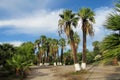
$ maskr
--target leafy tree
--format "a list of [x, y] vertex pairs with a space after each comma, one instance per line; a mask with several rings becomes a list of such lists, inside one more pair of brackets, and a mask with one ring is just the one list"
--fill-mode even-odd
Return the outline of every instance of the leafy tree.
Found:
[[[83, 38], [83, 52], [82, 59], [82, 63], [86, 65], [86, 35], [89, 34], [91, 36], [95, 35], [94, 34], [93, 30], [92, 23], [95, 23], [95, 19], [94, 18], [95, 14], [94, 13], [91, 9], [87, 8], [83, 8], [79, 10], [78, 15], [79, 15], [81, 20], [82, 20], [82, 24]], [[86, 67], [85, 66], [85, 68], [86, 68]]]
[[3, 65], [4, 68], [7, 68], [6, 64], [6, 60], [11, 59], [11, 57], [15, 54], [16, 50], [16, 49], [13, 45], [7, 44], [6, 43], [1, 45], [0, 46], [0, 65]]

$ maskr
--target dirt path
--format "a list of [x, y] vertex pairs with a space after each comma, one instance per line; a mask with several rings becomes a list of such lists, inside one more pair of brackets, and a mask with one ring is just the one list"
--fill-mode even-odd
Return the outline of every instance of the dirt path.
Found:
[[43, 66], [41, 67], [37, 66], [33, 66], [32, 69], [32, 73], [29, 73], [31, 74], [27, 77], [28, 78], [24, 80], [66, 80], [66, 78], [64, 77], [59, 76], [65, 74], [67, 74], [65, 73], [72, 72], [74, 70], [73, 66]]
[[32, 69], [32, 73], [30, 74], [26, 80], [120, 80], [120, 68], [119, 66], [115, 67], [117, 66], [96, 66], [91, 68], [91, 66], [90, 66], [86, 69], [90, 71], [89, 72], [84, 74], [76, 74], [78, 75], [68, 74], [69, 73], [75, 72], [74, 71], [74, 67], [72, 66], [50, 66], [44, 67], [46, 66], [40, 67], [34, 66]]
[[35, 66], [32, 68], [32, 73], [30, 74], [26, 80], [57, 80], [55, 76], [53, 75], [55, 74], [54, 71], [51, 70], [52, 67], [51, 66], [47, 67], [43, 66], [44, 67], [41, 67], [37, 66], [39, 67]]
[[85, 80], [120, 80], [120, 66], [96, 66], [92, 68], [89, 70], [89, 73], [84, 75]]

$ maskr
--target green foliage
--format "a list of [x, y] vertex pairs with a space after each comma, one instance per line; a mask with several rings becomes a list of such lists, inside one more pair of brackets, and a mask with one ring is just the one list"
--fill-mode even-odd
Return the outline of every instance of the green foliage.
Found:
[[101, 49], [100, 51], [101, 42], [98, 41], [94, 41], [92, 44], [94, 48], [93, 49], [93, 54], [94, 56], [101, 55]]
[[93, 52], [88, 52], [87, 54], [87, 58], [86, 59], [88, 64], [95, 62], [94, 61], [95, 55], [94, 57]]
[[74, 30], [73, 32], [72, 26], [76, 27], [78, 24], [78, 22], [79, 18], [77, 17], [76, 16], [72, 11], [73, 10], [64, 10], [62, 14], [59, 15], [61, 19], [60, 18], [58, 23], [59, 27], [59, 32], [58, 30], [60, 36], [63, 32], [65, 32], [67, 37], [71, 39], [73, 38]]
[[32, 60], [28, 60], [25, 55], [17, 54], [16, 54], [11, 58], [13, 59], [7, 60], [8, 64], [12, 66], [14, 68], [19, 70], [23, 70], [23, 71], [27, 69], [28, 67], [32, 65], [33, 61], [32, 63]]
[[94, 36], [93, 23], [95, 23], [94, 15], [95, 17], [95, 15], [93, 11], [89, 8], [83, 8], [79, 10], [78, 15], [80, 18], [82, 22], [82, 26], [83, 38], [83, 49], [82, 58], [82, 62], [86, 63], [86, 44], [87, 38], [86, 37], [89, 33], [90, 36]]
[[120, 23], [119, 25], [120, 19], [120, 15], [116, 14], [110, 14], [110, 15], [106, 21], [106, 24], [104, 25], [105, 27], [106, 28], [110, 30], [116, 31], [120, 30]]
[[6, 60], [11, 59], [11, 57], [15, 54], [16, 50], [16, 49], [13, 45], [7, 44], [4, 44], [0, 45], [0, 65], [3, 65], [4, 68], [7, 68]]
[[[101, 46], [101, 50], [103, 53], [103, 57], [104, 59], [117, 58], [119, 59], [120, 57], [120, 14], [114, 13], [116, 14], [110, 14], [110, 15], [107, 19], [105, 24], [105, 28], [110, 30], [114, 31], [114, 33], [109, 35], [105, 37], [103, 41]], [[116, 4], [116, 8], [115, 8], [118, 13], [120, 9], [120, 2], [119, 0]], [[117, 60], [116, 61], [117, 63]]]
[[71, 52], [72, 54], [71, 50], [66, 51], [68, 52], [64, 52], [63, 57], [64, 64], [69, 65], [74, 63], [73, 60], [72, 56]]
[[16, 54], [13, 55], [11, 59], [7, 60], [8, 65], [13, 69], [16, 70], [16, 74], [18, 74], [18, 76], [22, 76], [22, 79], [25, 75], [25, 71], [30, 68], [28, 67], [32, 65], [35, 58], [33, 47], [33, 44], [30, 42], [26, 42], [28, 43], [24, 43], [19, 47], [17, 49]]
[[101, 48], [102, 51], [108, 50], [111, 50], [117, 48], [118, 45], [120, 45], [120, 38], [119, 34], [111, 34], [107, 36], [106, 36], [103, 41], [101, 46], [102, 50]]
[[95, 15], [93, 11], [89, 8], [83, 8], [79, 10], [78, 15], [79, 17], [80, 15], [80, 19], [81, 18], [83, 23], [82, 24], [82, 30], [87, 32], [86, 33], [85, 35], [90, 34], [88, 35], [93, 36], [94, 35], [93, 28], [92, 24], [90, 23], [95, 23], [95, 19], [94, 18]]
[[64, 38], [61, 38], [59, 41], [59, 45], [64, 48], [66, 46], [66, 42]]

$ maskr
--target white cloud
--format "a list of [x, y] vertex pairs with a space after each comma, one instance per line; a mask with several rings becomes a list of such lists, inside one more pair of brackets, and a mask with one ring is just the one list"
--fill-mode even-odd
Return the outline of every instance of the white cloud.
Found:
[[0, 21], [0, 28], [8, 26], [12, 26], [13, 30], [8, 30], [8, 32], [13, 33], [22, 33], [31, 34], [46, 33], [53, 32], [57, 31], [58, 24], [59, 14], [61, 11], [62, 10], [55, 11], [51, 11], [41, 10], [43, 11], [38, 11], [33, 13], [33, 14], [27, 16], [19, 19], [12, 19], [8, 20]]
[[21, 45], [23, 42], [21, 41], [10, 41], [8, 42], [0, 42], [0, 44], [2, 44], [7, 43], [17, 47]]
[[113, 10], [112, 8], [106, 7], [102, 7], [95, 9], [95, 15], [96, 13], [95, 20], [96, 22], [94, 26], [98, 26], [101, 27], [104, 23], [106, 19]]
[[[93, 49], [92, 42], [97, 40], [98, 41], [102, 41], [104, 37], [108, 34], [108, 30], [107, 32], [103, 26], [108, 16], [112, 11], [113, 13], [113, 9], [111, 8], [105, 7], [101, 7], [99, 8], [98, 8], [94, 10], [95, 12], [95, 20], [96, 22], [93, 26], [95, 32], [93, 33], [95, 34], [94, 37], [90, 38], [92, 37], [87, 36], [87, 49], [89, 49], [91, 51]], [[81, 27], [79, 27], [76, 29], [74, 30], [77, 31], [80, 36], [81, 40], [79, 48], [79, 51], [82, 51], [82, 46], [83, 42], [81, 41], [83, 41], [82, 36], [82, 32]], [[81, 26], [80, 24], [79, 26]]]
[[[38, 11], [40, 10], [34, 12], [34, 10], [31, 14], [24, 16], [26, 17], [22, 17], [17, 19], [16, 18], [7, 20], [1, 20], [0, 23], [0, 28], [7, 27], [5, 26], [9, 27], [8, 26], [12, 27], [12, 29], [6, 31], [6, 32], [11, 33], [18, 33], [33, 34], [39, 34], [54, 33], [56, 32], [57, 34], [58, 21], [59, 17], [59, 13], [63, 12], [62, 11], [62, 9], [60, 10], [52, 11], [46, 10], [42, 10]], [[91, 41], [93, 41], [97, 40], [101, 41], [105, 35], [106, 33], [105, 34], [105, 29], [103, 28], [103, 24], [104, 24], [106, 19], [110, 12], [111, 13], [113, 11], [112, 8], [104, 7], [99, 8], [95, 9], [95, 14], [96, 14], [95, 18], [96, 22], [94, 25], [95, 33], [94, 39], [92, 40], [90, 40], [92, 39], [88, 37], [87, 40], [87, 44], [89, 49], [91, 50], [92, 45]], [[80, 30], [82, 29], [79, 27], [75, 30], [78, 31], [81, 39], [81, 43], [82, 43], [82, 32]], [[82, 44], [80, 44], [81, 47]]]
[[113, 9], [108, 7], [103, 7], [95, 9], [95, 15], [96, 13], [95, 19], [96, 23], [94, 25], [95, 34], [94, 39], [97, 40], [101, 41], [105, 35], [106, 34], [105, 29], [103, 26], [104, 25], [107, 18], [112, 11], [113, 13]]

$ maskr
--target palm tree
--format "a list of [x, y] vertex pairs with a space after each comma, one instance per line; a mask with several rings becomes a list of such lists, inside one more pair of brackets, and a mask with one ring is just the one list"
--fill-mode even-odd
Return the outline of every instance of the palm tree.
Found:
[[85, 69], [86, 67], [86, 35], [89, 34], [91, 36], [95, 35], [94, 34], [92, 24], [95, 23], [95, 19], [94, 18], [95, 14], [94, 13], [91, 9], [87, 8], [82, 8], [80, 11], [79, 9], [78, 16], [80, 16], [80, 18], [82, 21], [82, 25], [83, 39], [83, 49], [82, 62], [82, 68]]
[[62, 38], [59, 40], [59, 44], [61, 48], [61, 58], [60, 58], [62, 65], [63, 63], [63, 54], [66, 43], [66, 42], [64, 38]]
[[[79, 43], [80, 43], [80, 38], [78, 34], [77, 33], [76, 31], [73, 36], [74, 39], [76, 52], [77, 52]], [[68, 41], [68, 44], [70, 44], [70, 38]]]
[[59, 35], [61, 35], [64, 31], [68, 39], [70, 39], [70, 42], [73, 56], [75, 66], [75, 70], [78, 71], [80, 71], [80, 67], [78, 62], [77, 59], [75, 46], [74, 37], [73, 39], [74, 32], [72, 28], [72, 26], [76, 27], [78, 23], [78, 17], [75, 17], [77, 16], [73, 13], [72, 12], [71, 10], [64, 10], [62, 14], [59, 15], [60, 17], [58, 24], [59, 26]]
[[41, 35], [40, 37], [41, 45], [45, 44], [45, 43], [47, 39], [45, 35]]
[[98, 41], [94, 41], [92, 44], [93, 48], [94, 56], [99, 55], [97, 54], [101, 55], [100, 49], [101, 43]]
[[114, 59], [113, 63], [114, 61], [114, 65], [118, 65], [118, 59], [120, 51], [119, 52], [120, 46], [120, 0], [118, 0], [118, 1], [115, 6], [116, 6], [115, 9], [117, 12], [118, 13], [111, 14], [109, 15], [104, 26], [105, 26], [105, 28], [114, 32], [114, 33], [111, 34], [105, 37], [104, 41], [103, 39], [102, 49], [104, 52], [105, 59], [107, 56], [108, 60], [110, 58], [114, 58], [113, 61]]
[[[54, 65], [56, 66], [57, 59], [58, 47], [58, 40], [56, 39], [52, 39], [52, 47], [51, 45], [52, 50], [52, 54], [54, 58]], [[59, 55], [58, 56], [59, 58]]]
[[26, 58], [28, 57], [24, 56], [26, 55], [16, 54], [12, 57], [12, 59], [7, 60], [7, 63], [12, 66], [15, 70], [16, 74], [16, 76], [22, 76], [22, 78], [26, 76], [25, 73], [25, 72], [29, 67], [30, 66], [33, 64], [32, 60]]
[[39, 41], [40, 39], [40, 50], [42, 47], [42, 50], [44, 53], [43, 52], [41, 57], [45, 57], [43, 58], [45, 62], [44, 62], [46, 66], [47, 57], [46, 54], [47, 56], [46, 52], [47, 46], [46, 47], [47, 37], [45, 35], [41, 35]]
[[78, 46], [80, 42], [80, 38], [78, 34], [77, 33], [76, 31], [73, 36], [74, 38], [76, 50], [77, 53]]
[[45, 45], [46, 44], [47, 53], [46, 58], [47, 56], [46, 60], [48, 66], [49, 64], [49, 60], [50, 50], [51, 44], [50, 44], [52, 39], [51, 38], [47, 38]]

